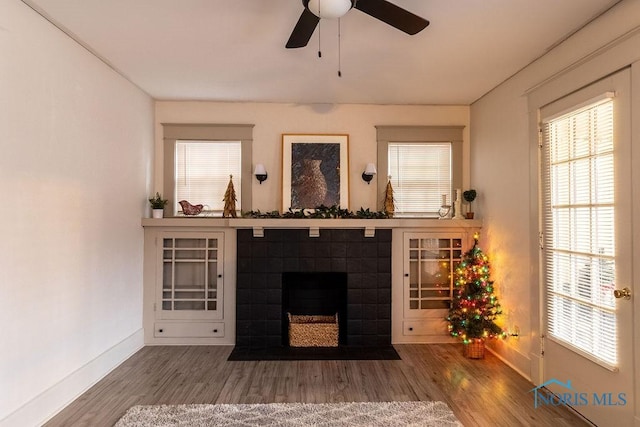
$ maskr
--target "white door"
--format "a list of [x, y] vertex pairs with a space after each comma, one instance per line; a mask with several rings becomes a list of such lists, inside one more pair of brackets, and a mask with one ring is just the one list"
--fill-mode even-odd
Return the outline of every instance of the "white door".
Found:
[[542, 258], [543, 302], [543, 385], [533, 390], [536, 405], [569, 405], [599, 426], [633, 426], [634, 405], [633, 342], [632, 300], [626, 298], [624, 289], [632, 290], [631, 188], [630, 71], [624, 70], [542, 108], [541, 168], [543, 249]]

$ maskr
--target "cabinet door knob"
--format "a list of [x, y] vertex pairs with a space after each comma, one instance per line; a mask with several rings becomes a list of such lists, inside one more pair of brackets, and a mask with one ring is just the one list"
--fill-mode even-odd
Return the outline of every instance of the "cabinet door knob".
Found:
[[409, 273], [405, 273], [404, 275], [405, 277], [409, 277]]
[[413, 331], [413, 327], [409, 327], [409, 329], [408, 327], [409, 331]]
[[213, 333], [217, 333], [218, 331], [219, 330], [215, 329], [214, 328]]
[[218, 278], [222, 278], [222, 274], [218, 274], [217, 278], [218, 276]]
[[158, 332], [161, 333], [163, 332], [163, 329], [159, 329]]

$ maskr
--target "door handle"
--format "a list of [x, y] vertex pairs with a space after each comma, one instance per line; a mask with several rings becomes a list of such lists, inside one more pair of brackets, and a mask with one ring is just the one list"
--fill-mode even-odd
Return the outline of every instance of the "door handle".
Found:
[[614, 290], [614, 297], [618, 299], [623, 298], [627, 300], [631, 299], [631, 290], [627, 287], [624, 288], [620, 290], [618, 289]]

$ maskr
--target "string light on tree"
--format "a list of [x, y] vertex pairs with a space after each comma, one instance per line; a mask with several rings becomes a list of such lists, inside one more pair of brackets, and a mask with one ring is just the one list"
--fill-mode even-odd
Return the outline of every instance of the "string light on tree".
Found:
[[506, 333], [495, 322], [496, 317], [501, 314], [502, 310], [497, 298], [494, 294], [494, 283], [490, 278], [490, 263], [488, 258], [478, 246], [479, 235], [477, 232], [474, 236], [474, 246], [464, 254], [454, 273], [454, 296], [447, 320], [449, 324], [449, 332], [454, 337], [460, 338], [465, 345], [465, 353], [471, 344], [482, 346], [481, 355], [473, 358], [482, 358], [484, 354], [484, 339], [505, 337]]

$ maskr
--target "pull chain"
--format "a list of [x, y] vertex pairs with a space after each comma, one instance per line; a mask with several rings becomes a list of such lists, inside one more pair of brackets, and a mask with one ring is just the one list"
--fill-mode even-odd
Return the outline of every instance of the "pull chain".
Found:
[[[322, 19], [319, 19], [318, 24], [318, 57], [320, 58], [322, 57], [321, 48], [321, 23]], [[318, 2], [318, 15], [321, 15], [321, 7], [322, 1], [320, 0]]]
[[339, 17], [338, 22], [338, 76], [342, 78], [341, 67], [341, 21]]

